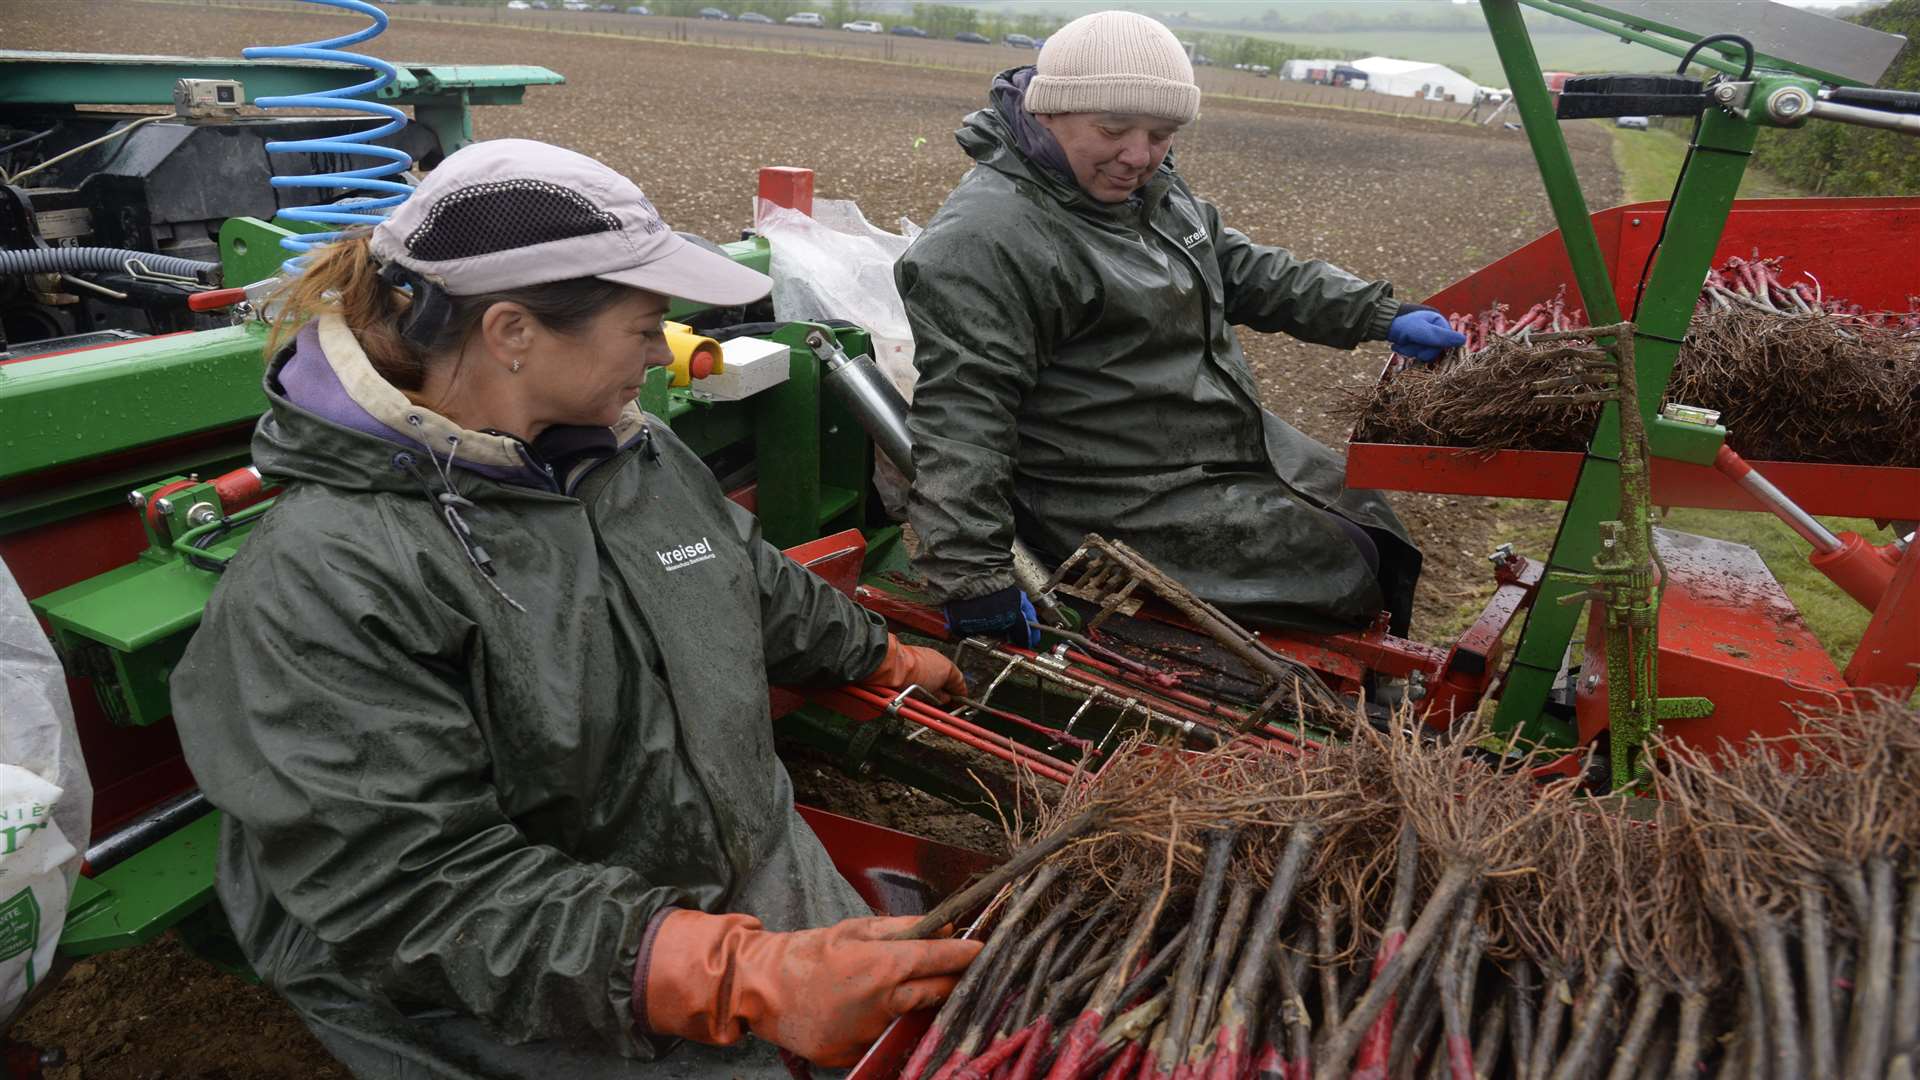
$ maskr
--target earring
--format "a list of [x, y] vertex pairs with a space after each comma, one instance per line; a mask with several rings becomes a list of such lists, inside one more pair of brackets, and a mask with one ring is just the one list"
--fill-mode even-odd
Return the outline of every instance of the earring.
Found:
[[521, 361], [517, 358], [513, 360], [510, 371], [513, 373], [518, 373], [521, 368]]

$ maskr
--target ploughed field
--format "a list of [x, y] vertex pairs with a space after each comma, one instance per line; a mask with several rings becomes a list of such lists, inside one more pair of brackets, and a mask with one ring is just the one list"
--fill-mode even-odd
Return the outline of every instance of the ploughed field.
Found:
[[[978, 72], [508, 27], [438, 25], [400, 19], [372, 47], [380, 56], [438, 62], [539, 64], [565, 74], [568, 85], [529, 89], [525, 106], [477, 111], [480, 137], [538, 137], [590, 153], [635, 178], [674, 227], [726, 241], [749, 223], [757, 167], [777, 163], [815, 168], [817, 196], [855, 200], [875, 223], [926, 222], [970, 164], [950, 137], [961, 116], [983, 104], [987, 78]], [[1256, 239], [1395, 283], [1400, 297], [1419, 299], [1550, 228], [1550, 214], [1525, 141], [1516, 132], [1216, 97], [1205, 100], [1199, 121], [1176, 139], [1176, 160], [1192, 187], [1221, 206], [1226, 223]], [[344, 1076], [276, 997], [217, 971], [170, 938], [151, 947], [89, 959], [16, 1025], [13, 1037], [66, 1049], [71, 1064], [50, 1074], [57, 1078]], [[9, 48], [236, 57], [245, 45], [304, 41], [342, 33], [345, 18], [125, 0], [0, 1], [0, 27]], [[1516, 512], [1472, 499], [1403, 494], [1396, 502], [1427, 558], [1414, 635], [1437, 638], [1463, 606], [1485, 595], [1490, 576], [1484, 559]], [[1268, 408], [1318, 438], [1340, 445], [1347, 434], [1331, 414], [1340, 390], [1375, 379], [1387, 352], [1380, 343], [1349, 353], [1248, 333], [1242, 338]], [[929, 799], [903, 789], [852, 799], [842, 789], [853, 782], [811, 762], [792, 769], [802, 799], [921, 831], [931, 828]], [[1593, 207], [1621, 201], [1605, 130], [1577, 124], [1567, 131]], [[959, 821], [935, 832], [941, 839], [984, 847], [991, 837]]]

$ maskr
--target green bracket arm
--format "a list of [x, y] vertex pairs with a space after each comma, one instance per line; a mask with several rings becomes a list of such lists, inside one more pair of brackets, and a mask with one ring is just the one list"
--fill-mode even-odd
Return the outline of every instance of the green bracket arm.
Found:
[[[1662, 403], [1672, 369], [1757, 134], [1753, 125], [1711, 108], [1703, 117], [1690, 162], [1668, 214], [1666, 233], [1636, 313], [1637, 398], [1642, 418], [1650, 426]], [[1513, 653], [1495, 716], [1494, 729], [1551, 745], [1572, 745], [1572, 726], [1547, 716], [1543, 710], [1580, 619], [1580, 608], [1560, 601], [1585, 587], [1577, 578], [1591, 568], [1599, 543], [1599, 522], [1619, 518], [1619, 414], [1611, 403], [1603, 411], [1564, 514], [1544, 578]], [[1521, 16], [1519, 0], [1481, 0], [1541, 174], [1577, 285], [1594, 326], [1621, 321], [1616, 296], [1538, 60]]]

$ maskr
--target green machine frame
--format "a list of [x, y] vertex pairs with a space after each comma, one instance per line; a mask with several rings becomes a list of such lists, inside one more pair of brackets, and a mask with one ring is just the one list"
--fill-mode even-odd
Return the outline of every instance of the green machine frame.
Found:
[[[1822, 86], [1858, 86], [1875, 78], [1897, 51], [1901, 39], [1777, 5], [1758, 5], [1774, 22], [1691, 29], [1681, 23], [1717, 17], [1712, 4], [1688, 13], [1680, 3], [1568, 0], [1482, 0], [1482, 5], [1592, 326], [1607, 326], [1632, 315], [1638, 408], [1653, 456], [1711, 465], [1725, 431], [1676, 422], [1660, 415], [1673, 367], [1761, 126], [1794, 126], [1806, 117], [1777, 123], [1764, 109], [1740, 107], [1784, 88], [1799, 88], [1813, 101]], [[1667, 229], [1635, 312], [1621, 313], [1550, 93], [1523, 17], [1522, 5], [1602, 30], [1680, 58], [1696, 50], [1694, 62], [1734, 79], [1741, 77], [1749, 59], [1737, 44], [1716, 42], [1695, 50], [1702, 37], [1724, 31], [1746, 34], [1754, 45], [1750, 91], [1739, 102], [1716, 96], [1702, 115], [1667, 217]], [[1621, 417], [1618, 405], [1608, 402], [1592, 437], [1559, 527], [1542, 583], [1513, 653], [1494, 719], [1495, 730], [1551, 745], [1572, 746], [1572, 727], [1544, 710], [1584, 608], [1567, 600], [1584, 594], [1602, 547], [1602, 524], [1636, 512], [1621, 505]], [[1823, 52], [1813, 64], [1770, 51]]]
[[[166, 680], [218, 579], [190, 565], [183, 547], [202, 528], [190, 508], [220, 502], [207, 478], [247, 465], [250, 431], [266, 404], [261, 385], [267, 336], [265, 324], [238, 309], [232, 326], [14, 361], [0, 371], [0, 546], [50, 528], [63, 537], [105, 521], [124, 531], [138, 515], [147, 546], [129, 561], [31, 599], [51, 627], [70, 671], [94, 676], [103, 722], [133, 730], [168, 715]], [[771, 336], [790, 348], [788, 380], [737, 402], [709, 401], [692, 388], [670, 388], [666, 369], [651, 371], [640, 401], [704, 456], [717, 455], [754, 473], [758, 511], [767, 540], [783, 547], [868, 523], [867, 491], [872, 458], [865, 432], [821, 386], [819, 363], [802, 338], [812, 326], [792, 323]], [[211, 894], [220, 815], [209, 812], [75, 886], [62, 941], [63, 955], [85, 955], [143, 943], [176, 924], [189, 933]], [[339, 85], [344, 69], [328, 64], [0, 52], [0, 104], [164, 104], [179, 77], [239, 79], [251, 97], [315, 91]], [[544, 68], [402, 65], [400, 78], [381, 97], [412, 109], [448, 152], [473, 140], [471, 105], [519, 103], [527, 86], [560, 83], [562, 77]], [[309, 227], [289, 221], [234, 218], [218, 234], [223, 280], [236, 286], [260, 281], [279, 272], [281, 238]], [[231, 529], [192, 557], [223, 561], [242, 543], [261, 505], [224, 516]], [[157, 530], [145, 513], [128, 507], [129, 491], [149, 496], [165, 478], [192, 478], [173, 495]], [[904, 559], [893, 528], [871, 533], [868, 565], [893, 568]], [[722, 245], [730, 258], [765, 272], [770, 248], [758, 238]], [[871, 349], [865, 333], [843, 328], [831, 332], [850, 353]], [[677, 304], [669, 317], [685, 321], [701, 309]]]

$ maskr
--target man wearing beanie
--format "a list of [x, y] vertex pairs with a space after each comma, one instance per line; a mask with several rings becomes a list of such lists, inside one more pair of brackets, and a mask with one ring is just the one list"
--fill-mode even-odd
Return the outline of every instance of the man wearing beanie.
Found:
[[1422, 360], [1462, 341], [1436, 312], [1394, 300], [1391, 286], [1258, 244], [1222, 223], [1218, 209], [1189, 190], [1167, 153], [1176, 131], [1197, 117], [1201, 97], [1183, 47], [1163, 25], [1137, 13], [1110, 10], [1078, 18], [1048, 38], [1035, 66], [1004, 71], [993, 82], [990, 106], [967, 117], [957, 139], [976, 164], [894, 268], [915, 337], [918, 378], [910, 419], [916, 473], [908, 515], [921, 544], [916, 563], [945, 603], [952, 628], [1030, 643], [1026, 599], [1014, 583], [1009, 549], [1016, 534], [1050, 562], [1064, 559], [1088, 532], [1124, 540], [1215, 605], [1255, 625], [1316, 630], [1363, 628], [1385, 609], [1397, 634], [1406, 632], [1421, 556], [1380, 494], [1346, 489], [1342, 458], [1262, 408], [1233, 325], [1343, 348], [1382, 338]]

